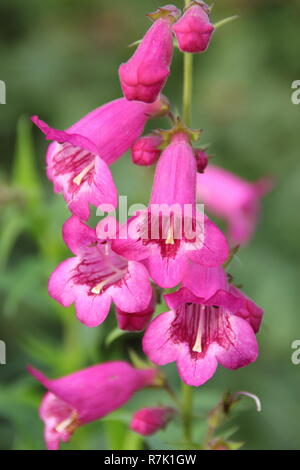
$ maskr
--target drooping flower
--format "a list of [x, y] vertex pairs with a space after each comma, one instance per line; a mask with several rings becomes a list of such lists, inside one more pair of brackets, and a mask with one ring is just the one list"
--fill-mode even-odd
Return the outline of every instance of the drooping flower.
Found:
[[262, 197], [271, 190], [272, 186], [271, 180], [267, 178], [258, 181], [254, 183], [249, 182], [233, 174], [226, 170], [213, 165], [208, 165], [204, 173], [197, 176], [197, 196], [199, 201], [203, 202], [209, 212], [227, 221], [229, 232], [229, 237], [231, 241], [237, 244], [242, 244], [247, 242], [251, 237], [256, 227], [260, 212], [260, 202]]
[[179, 14], [179, 10], [174, 5], [169, 5], [158, 10], [158, 11], [148, 16], [155, 20], [153, 24], [146, 34], [133, 55], [126, 63], [121, 64], [119, 71], [121, 86], [125, 97], [129, 100], [136, 100], [150, 103], [156, 100], [164, 86], [170, 73], [170, 68], [173, 52], [172, 22], [176, 20]]
[[207, 266], [216, 266], [224, 263], [228, 256], [228, 245], [221, 231], [206, 217], [196, 212], [196, 194], [195, 190], [196, 178], [196, 162], [193, 150], [188, 141], [188, 137], [183, 131], [174, 135], [170, 144], [161, 155], [156, 170], [150, 203], [147, 210], [134, 217], [120, 228], [119, 235], [112, 243], [113, 250], [129, 259], [143, 262], [148, 269], [153, 280], [161, 287], [168, 288], [176, 286], [182, 280], [190, 259]]
[[137, 312], [131, 313], [122, 311], [120, 308], [116, 307], [116, 313], [118, 324], [119, 329], [126, 331], [133, 331], [131, 332], [139, 331], [143, 331], [149, 323], [155, 311], [156, 305], [156, 295], [153, 290], [153, 293], [149, 305], [144, 310]]
[[96, 109], [81, 119], [65, 131], [54, 130], [36, 116], [32, 117], [32, 121], [39, 127], [46, 136], [46, 139], [55, 141], [48, 148], [46, 158], [48, 178], [54, 183], [54, 192], [63, 194], [71, 212], [84, 220], [89, 218], [89, 203], [97, 207], [102, 204], [106, 204], [116, 207], [117, 203], [117, 191], [108, 166], [124, 154], [141, 134], [148, 119], [153, 116], [166, 111], [167, 103], [164, 98], [159, 98], [155, 103], [149, 104], [138, 102], [129, 102], [125, 99], [121, 98]]
[[[111, 242], [107, 239], [98, 239], [95, 231], [80, 221], [76, 216], [72, 216], [63, 226], [63, 237], [66, 244], [76, 256], [63, 261], [51, 275], [48, 288], [50, 296], [66, 307], [74, 303], [78, 319], [87, 326], [94, 327], [102, 323], [108, 315], [112, 301], [122, 312], [140, 312], [148, 307], [151, 299], [152, 291], [147, 270], [141, 263], [134, 261], [129, 261], [111, 250]], [[105, 219], [101, 223], [105, 223]]]
[[148, 436], [153, 434], [160, 430], [165, 428], [170, 421], [174, 417], [175, 411], [173, 408], [164, 406], [165, 407], [152, 407], [144, 408], [136, 412], [132, 418], [130, 427], [135, 432], [144, 436]]
[[163, 141], [159, 135], [151, 134], [152, 135], [145, 136], [138, 139], [134, 144], [131, 150], [133, 164], [134, 163], [141, 166], [149, 166], [155, 163], [158, 159], [161, 153], [159, 147]]
[[155, 369], [135, 369], [128, 363], [119, 361], [105, 363], [87, 368], [54, 380], [49, 379], [36, 369], [29, 367], [29, 371], [47, 390], [40, 407], [39, 414], [45, 425], [44, 436], [48, 450], [58, 450], [61, 442], [68, 442], [74, 432], [78, 427], [99, 419], [119, 408], [132, 398], [134, 393], [140, 389], [155, 385], [157, 373]]
[[203, 52], [208, 48], [212, 35], [214, 31], [214, 27], [209, 18], [210, 9], [203, 1], [192, 1], [182, 17], [173, 25], [173, 30], [176, 36], [180, 50], [184, 52], [195, 53], [199, 53]]
[[143, 341], [143, 350], [155, 364], [164, 365], [176, 361], [180, 377], [187, 385], [198, 386], [203, 384], [213, 376], [217, 368], [218, 363], [229, 369], [235, 369], [243, 367], [256, 360], [258, 353], [258, 348], [250, 317], [244, 319], [240, 314], [244, 307], [243, 300], [229, 292], [224, 273], [222, 268], [206, 268], [198, 266], [195, 271], [190, 273], [189, 286], [194, 281], [197, 296], [185, 287], [174, 293], [165, 296], [170, 311], [160, 315], [153, 320], [146, 331]]

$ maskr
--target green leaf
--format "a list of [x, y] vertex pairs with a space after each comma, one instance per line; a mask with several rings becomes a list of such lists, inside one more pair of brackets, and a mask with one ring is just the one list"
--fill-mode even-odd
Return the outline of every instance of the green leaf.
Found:
[[26, 195], [28, 203], [31, 207], [37, 205], [42, 196], [42, 192], [39, 175], [35, 163], [35, 157], [32, 136], [32, 126], [29, 118], [24, 116], [19, 119], [17, 127], [17, 134], [15, 155], [12, 179], [13, 184], [24, 191]]
[[0, 272], [5, 268], [15, 243], [18, 237], [26, 227], [27, 223], [25, 218], [21, 217], [19, 212], [13, 207], [7, 207], [4, 211], [2, 217], [1, 223], [0, 242]]

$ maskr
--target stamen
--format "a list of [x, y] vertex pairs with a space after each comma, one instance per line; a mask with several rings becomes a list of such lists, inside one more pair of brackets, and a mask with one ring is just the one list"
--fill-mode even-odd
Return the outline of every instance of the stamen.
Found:
[[166, 240], [166, 244], [169, 245], [174, 245], [175, 241], [174, 240], [174, 229], [173, 224], [171, 221], [170, 226], [168, 232], [167, 238]]
[[73, 180], [74, 184], [80, 186], [81, 183], [83, 178], [89, 173], [89, 171], [93, 169], [95, 164], [94, 161], [91, 163], [82, 170]]
[[205, 306], [203, 305], [201, 305], [200, 312], [200, 316], [198, 325], [198, 329], [197, 333], [196, 340], [192, 349], [195, 352], [201, 353], [202, 351], [202, 335], [204, 331], [205, 323]]
[[104, 287], [108, 284], [120, 280], [122, 277], [126, 272], [126, 270], [117, 270], [115, 273], [108, 277], [104, 280], [99, 283], [94, 287], [91, 289], [91, 293], [99, 295]]
[[75, 430], [79, 423], [76, 411], [73, 410], [70, 417], [66, 419], [60, 423], [55, 427], [55, 429], [57, 432], [61, 432], [66, 431], [71, 432]]

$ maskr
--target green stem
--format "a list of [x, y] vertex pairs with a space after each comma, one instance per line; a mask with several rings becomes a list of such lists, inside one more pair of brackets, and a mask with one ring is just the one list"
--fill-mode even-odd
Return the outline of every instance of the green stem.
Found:
[[[188, 127], [191, 123], [191, 104], [192, 100], [193, 80], [193, 54], [189, 53], [184, 53], [183, 56], [184, 63], [183, 82], [183, 120]], [[191, 0], [185, 0], [185, 6], [187, 7]]]
[[183, 89], [183, 120], [188, 127], [190, 126], [191, 122], [191, 103], [192, 99], [193, 65], [193, 54], [188, 53], [184, 53], [184, 66]]
[[182, 412], [183, 432], [184, 440], [188, 443], [192, 443], [192, 435], [193, 401], [193, 388], [183, 383], [182, 386]]
[[[191, 105], [192, 101], [193, 79], [193, 54], [188, 53], [184, 53], [184, 63], [183, 86], [183, 119], [185, 124], [189, 127], [191, 124]], [[186, 443], [192, 443], [192, 427], [193, 405], [193, 388], [183, 383], [182, 388], [182, 411], [183, 433]], [[186, 8], [190, 4], [190, 0], [184, 0]]]

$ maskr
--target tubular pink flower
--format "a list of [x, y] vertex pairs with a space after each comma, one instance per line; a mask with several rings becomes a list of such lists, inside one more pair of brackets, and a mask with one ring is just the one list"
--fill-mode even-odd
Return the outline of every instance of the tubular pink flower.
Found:
[[150, 117], [163, 111], [167, 106], [165, 100], [160, 99], [151, 105], [139, 102], [129, 102], [125, 99], [121, 98], [94, 110], [65, 131], [54, 130], [36, 116], [32, 116], [32, 120], [46, 136], [46, 139], [55, 141], [48, 147], [46, 159], [48, 177], [54, 184], [54, 192], [63, 194], [71, 212], [84, 220], [89, 218], [89, 204], [96, 206], [107, 204], [117, 207], [117, 190], [108, 166], [125, 153], [133, 144], [143, 131], [145, 125]]
[[156, 296], [153, 291], [152, 296], [149, 304], [146, 309], [138, 312], [131, 313], [123, 311], [116, 306], [116, 313], [118, 324], [119, 329], [127, 331], [133, 331], [131, 332], [139, 331], [143, 331], [149, 323], [155, 311], [156, 305]]
[[147, 308], [151, 299], [152, 291], [147, 270], [141, 263], [134, 261], [129, 261], [111, 250], [111, 241], [97, 238], [95, 231], [80, 221], [76, 216], [72, 216], [63, 226], [63, 237], [66, 244], [76, 256], [68, 259], [61, 263], [51, 275], [48, 286], [49, 294], [62, 305], [66, 307], [74, 303], [78, 319], [87, 326], [94, 327], [102, 323], [108, 315], [112, 300], [121, 311], [133, 313], [142, 311]]
[[165, 428], [170, 421], [174, 417], [175, 411], [172, 407], [150, 407], [148, 408], [144, 408], [136, 412], [133, 417], [130, 426], [133, 431], [144, 436], [152, 435], [158, 431]]
[[249, 241], [256, 227], [260, 212], [260, 202], [262, 197], [271, 190], [272, 186], [271, 180], [267, 178], [258, 181], [254, 183], [249, 182], [217, 166], [209, 165], [203, 175], [198, 173], [197, 180], [197, 196], [199, 201], [203, 202], [209, 212], [217, 216], [226, 220], [229, 230], [229, 237], [233, 243], [239, 244], [243, 244]]
[[162, 142], [162, 138], [154, 134], [139, 138], [134, 144], [131, 150], [133, 164], [134, 163], [141, 166], [149, 166], [155, 163], [158, 159], [162, 151], [159, 148]]
[[[167, 303], [171, 310], [156, 317], [146, 331], [143, 341], [143, 350], [155, 364], [162, 365], [176, 361], [180, 377], [187, 385], [198, 386], [203, 384], [213, 376], [219, 362], [224, 368], [233, 369], [243, 367], [256, 360], [258, 353], [258, 348], [254, 332], [249, 319], [242, 318], [240, 314], [244, 307], [244, 303], [240, 296], [236, 297], [229, 291], [224, 289], [224, 277], [219, 269], [214, 269], [212, 273], [206, 272], [212, 269], [198, 266], [199, 277], [194, 278], [194, 283], [202, 296], [198, 297], [185, 287], [174, 293], [165, 296]], [[212, 274], [217, 276], [211, 285]]]
[[76, 372], [58, 379], [50, 380], [39, 371], [31, 367], [27, 369], [47, 390], [40, 407], [40, 416], [45, 425], [44, 437], [48, 450], [58, 450], [61, 442], [68, 442], [74, 432], [78, 427], [99, 419], [119, 408], [132, 398], [134, 393], [140, 389], [155, 385], [156, 373], [155, 369], [146, 369], [142, 370], [134, 369], [129, 363], [121, 362], [110, 362], [90, 367]]
[[170, 73], [170, 65], [172, 60], [173, 50], [173, 40], [171, 23], [177, 18], [179, 11], [175, 6], [167, 6], [160, 9], [162, 14], [158, 13], [159, 18], [153, 24], [146, 34], [133, 55], [126, 63], [121, 64], [119, 71], [121, 86], [125, 97], [129, 100], [136, 100], [148, 103], [155, 101], [165, 84]]
[[153, 280], [161, 287], [170, 288], [180, 283], [188, 266], [189, 260], [208, 266], [216, 266], [225, 262], [229, 253], [228, 246], [225, 238], [216, 226], [205, 216], [201, 221], [201, 216], [196, 213], [196, 195], [195, 191], [196, 175], [196, 162], [193, 150], [188, 141], [188, 137], [183, 133], [178, 133], [173, 138], [171, 143], [162, 154], [158, 163], [156, 170], [151, 198], [148, 210], [132, 218], [120, 229], [118, 238], [112, 242], [112, 246], [115, 251], [128, 259], [142, 261], [148, 269]]
[[200, 53], [206, 51], [209, 45], [215, 27], [210, 23], [209, 16], [209, 8], [203, 1], [193, 1], [184, 14], [173, 26], [173, 30], [176, 36], [180, 50], [184, 52], [193, 53]]

